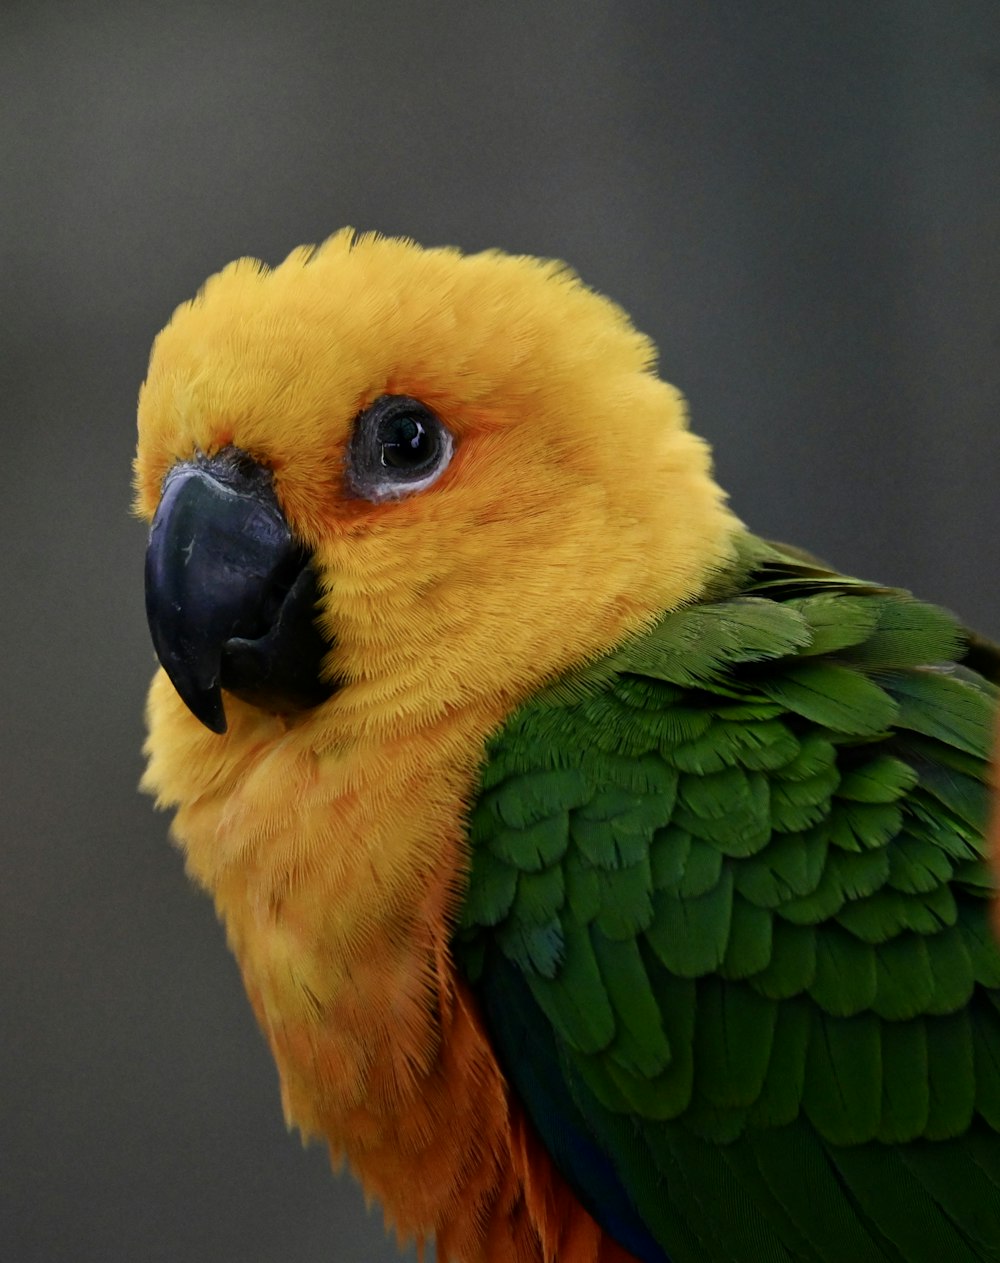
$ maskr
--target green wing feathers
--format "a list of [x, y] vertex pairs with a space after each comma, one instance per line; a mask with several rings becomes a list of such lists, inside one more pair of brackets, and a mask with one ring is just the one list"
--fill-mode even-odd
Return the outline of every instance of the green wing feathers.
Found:
[[902, 593], [853, 580], [756, 542], [756, 557], [738, 592], [667, 615], [649, 634], [553, 686], [514, 716], [492, 743], [471, 825], [472, 872], [455, 954], [474, 981], [495, 950], [519, 973], [552, 1036], [565, 1083], [657, 1241], [673, 1260], [811, 1259], [1000, 1259], [1000, 956], [987, 924], [991, 883], [983, 851], [988, 796], [984, 777], [998, 690], [962, 663], [964, 636], [951, 617]]

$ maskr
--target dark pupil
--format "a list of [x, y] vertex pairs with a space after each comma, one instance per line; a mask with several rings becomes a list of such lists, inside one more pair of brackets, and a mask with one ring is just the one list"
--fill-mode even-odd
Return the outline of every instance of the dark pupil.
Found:
[[423, 424], [418, 420], [408, 415], [389, 420], [380, 435], [381, 461], [383, 466], [399, 469], [410, 470], [425, 462], [430, 452], [432, 444]]

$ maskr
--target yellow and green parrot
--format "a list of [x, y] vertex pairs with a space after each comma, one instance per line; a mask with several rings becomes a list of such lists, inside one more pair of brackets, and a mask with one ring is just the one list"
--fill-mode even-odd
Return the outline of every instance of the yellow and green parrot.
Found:
[[1000, 953], [991, 935], [987, 771], [1000, 653], [905, 592], [842, 576], [804, 553], [757, 539], [730, 512], [677, 391], [656, 376], [653, 347], [620, 310], [560, 264], [490, 252], [472, 255], [346, 231], [271, 268], [244, 258], [214, 276], [157, 337], [139, 403], [137, 505], [150, 526], [145, 598], [160, 670], [149, 694], [146, 789], [175, 813], [173, 831], [193, 878], [211, 893], [278, 1067], [286, 1119], [347, 1161], [404, 1239], [434, 1240], [441, 1263], [956, 1263], [1000, 1259]]

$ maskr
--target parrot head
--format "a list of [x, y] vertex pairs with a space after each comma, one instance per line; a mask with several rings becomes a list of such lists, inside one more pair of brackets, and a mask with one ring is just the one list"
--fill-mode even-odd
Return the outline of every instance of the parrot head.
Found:
[[416, 728], [488, 695], [504, 711], [559, 672], [594, 657], [702, 590], [707, 577], [724, 561], [735, 524], [711, 475], [708, 448], [688, 430], [681, 398], [654, 373], [654, 349], [615, 304], [589, 290], [563, 265], [493, 252], [472, 256], [344, 230], [316, 250], [300, 248], [273, 270], [243, 258], [210, 279], [195, 300], [181, 306], [156, 340], [140, 398], [136, 474], [138, 511], [151, 525], [146, 569], [148, 617], [158, 658], [194, 719], [221, 734], [233, 708], [245, 707], [296, 725], [339, 713], [356, 733]]

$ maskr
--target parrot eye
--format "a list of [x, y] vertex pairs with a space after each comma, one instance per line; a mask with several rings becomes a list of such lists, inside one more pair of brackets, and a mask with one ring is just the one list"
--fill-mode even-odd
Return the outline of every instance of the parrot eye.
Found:
[[406, 396], [382, 395], [357, 417], [347, 454], [347, 478], [350, 489], [356, 494], [373, 501], [392, 499], [423, 489], [435, 481], [449, 463], [454, 447], [452, 436], [433, 412], [417, 400]]

